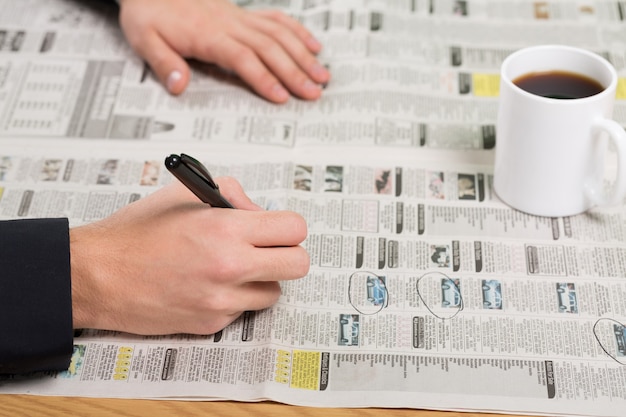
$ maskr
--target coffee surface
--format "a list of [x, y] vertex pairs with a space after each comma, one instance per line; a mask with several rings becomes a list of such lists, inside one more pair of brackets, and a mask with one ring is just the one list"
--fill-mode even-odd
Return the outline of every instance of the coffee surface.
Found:
[[575, 99], [587, 97], [597, 94], [603, 91], [604, 87], [597, 81], [589, 77], [575, 73], [563, 71], [550, 71], [546, 72], [536, 72], [523, 75], [513, 80], [513, 83], [522, 89], [530, 93], [544, 97], [558, 99]]

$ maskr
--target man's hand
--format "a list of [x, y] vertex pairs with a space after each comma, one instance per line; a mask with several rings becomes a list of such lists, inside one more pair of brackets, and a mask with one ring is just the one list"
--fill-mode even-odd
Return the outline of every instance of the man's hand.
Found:
[[210, 208], [177, 181], [150, 195], [123, 208], [108, 218], [92, 224], [71, 229], [70, 238], [74, 327], [116, 330], [140, 334], [167, 334], [178, 333], [211, 334], [225, 327], [246, 310], [258, 310], [271, 306], [281, 296], [278, 281], [303, 277], [309, 270], [309, 257], [304, 248], [299, 245], [307, 236], [306, 222], [299, 214], [286, 211], [263, 211], [248, 199], [237, 182], [231, 178], [222, 178], [217, 180], [224, 195], [237, 209]]
[[260, 95], [273, 102], [282, 103], [288, 100], [290, 92], [303, 99], [314, 100], [321, 96], [321, 84], [328, 82], [330, 75], [314, 56], [322, 47], [300, 23], [278, 11], [247, 11], [226, 0], [120, 0], [120, 23], [129, 43], [140, 56], [146, 60], [161, 81], [172, 94], [178, 94], [184, 91], [190, 79], [190, 69], [184, 58], [192, 58], [217, 65], [225, 69], [233, 71], [246, 82]]

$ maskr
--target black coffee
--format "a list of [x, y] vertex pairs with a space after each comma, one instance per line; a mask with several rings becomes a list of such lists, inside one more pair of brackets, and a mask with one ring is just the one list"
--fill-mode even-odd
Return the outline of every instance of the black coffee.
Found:
[[540, 72], [525, 74], [513, 80], [513, 83], [522, 89], [530, 93], [548, 98], [561, 99], [577, 99], [591, 96], [601, 92], [605, 89], [600, 83], [593, 79], [583, 75], [575, 73], [563, 71], [551, 71], [547, 72]]

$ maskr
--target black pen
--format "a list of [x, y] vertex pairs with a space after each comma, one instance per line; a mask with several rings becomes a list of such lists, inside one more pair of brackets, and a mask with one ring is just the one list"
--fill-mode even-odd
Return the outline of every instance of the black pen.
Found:
[[179, 155], [173, 154], [165, 158], [165, 165], [168, 170], [203, 202], [209, 204], [213, 207], [228, 208], [234, 208], [234, 206], [222, 196], [219, 190], [219, 186], [215, 183], [206, 167], [196, 159], [188, 155], [182, 153]]

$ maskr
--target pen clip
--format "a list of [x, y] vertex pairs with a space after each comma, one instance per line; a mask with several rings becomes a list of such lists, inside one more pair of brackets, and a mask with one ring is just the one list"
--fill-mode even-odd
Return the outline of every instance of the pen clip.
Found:
[[215, 183], [210, 174], [208, 170], [201, 162], [190, 156], [182, 153], [180, 155], [180, 162], [182, 163], [207, 182], [210, 186], [216, 190], [219, 190], [219, 186]]

